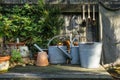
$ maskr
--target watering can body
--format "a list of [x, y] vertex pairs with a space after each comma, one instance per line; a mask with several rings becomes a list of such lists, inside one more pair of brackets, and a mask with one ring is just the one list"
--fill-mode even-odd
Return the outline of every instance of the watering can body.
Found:
[[[48, 50], [49, 62], [52, 64], [66, 64], [67, 63], [67, 59], [70, 58], [71, 62], [71, 64], [79, 64], [80, 63], [79, 56], [79, 47], [77, 46], [72, 46], [70, 50], [71, 50], [69, 54], [67, 51], [68, 50], [67, 47], [69, 46], [49, 46], [52, 40], [59, 37], [65, 37], [65, 35], [57, 35], [59, 36], [54, 36], [53, 38], [49, 40], [48, 45]], [[70, 47], [70, 44], [69, 45]]]
[[65, 55], [71, 59], [70, 63], [73, 64], [80, 64], [79, 53], [79, 46], [72, 46], [71, 49], [70, 53], [67, 53], [65, 50], [58, 46], [58, 49], [62, 51], [64, 55]]
[[[64, 54], [59, 48], [58, 50], [58, 46], [49, 46], [48, 48], [48, 52], [49, 60], [50, 64], [66, 64], [67, 62], [67, 58], [65, 54], [64, 56]], [[65, 46], [59, 46], [61, 49], [66, 50], [67, 50], [67, 47]]]
[[70, 54], [72, 59], [71, 60], [71, 64], [80, 64], [79, 53], [79, 46], [75, 46], [71, 47], [71, 49]]

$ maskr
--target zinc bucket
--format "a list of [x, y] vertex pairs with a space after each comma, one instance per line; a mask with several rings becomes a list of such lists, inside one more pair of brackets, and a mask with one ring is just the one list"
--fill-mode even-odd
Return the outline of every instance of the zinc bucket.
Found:
[[102, 49], [102, 43], [100, 42], [87, 42], [83, 43], [79, 43], [79, 49], [80, 59], [81, 67], [88, 68], [98, 68], [100, 65], [100, 61]]

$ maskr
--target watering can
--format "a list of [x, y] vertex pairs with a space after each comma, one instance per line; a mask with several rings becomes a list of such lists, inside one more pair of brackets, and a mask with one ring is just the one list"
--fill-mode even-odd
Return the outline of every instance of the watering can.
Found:
[[54, 37], [49, 41], [48, 46], [48, 50], [49, 62], [52, 64], [66, 64], [67, 63], [67, 59], [70, 58], [71, 62], [71, 64], [79, 64], [79, 48], [80, 47], [76, 46], [71, 47], [71, 50], [69, 54], [67, 51], [67, 46], [49, 46], [50, 42], [55, 38], [60, 37], [60, 36], [65, 37], [64, 35], [59, 35]]
[[[67, 62], [68, 57], [64, 54], [65, 53], [61, 51], [58, 47], [58, 46], [49, 46], [48, 48], [48, 52], [49, 60], [50, 64], [66, 64]], [[59, 46], [60, 48], [64, 50], [67, 50], [67, 47], [65, 46]]]
[[[51, 39], [49, 41], [47, 45], [48, 47], [48, 57], [50, 64], [66, 64], [67, 62], [68, 57], [59, 49], [56, 47], [59, 47], [55, 45], [56, 46], [50, 46], [50, 44], [53, 40], [54, 39], [60, 37], [64, 37], [64, 35], [58, 35], [56, 36], [55, 36]], [[67, 47], [65, 46], [59, 46], [61, 48], [64, 50], [67, 50]]]
[[80, 64], [79, 55], [79, 46], [72, 46], [70, 52], [71, 53], [69, 53], [60, 47], [58, 46], [57, 48], [62, 51], [64, 55], [65, 55], [72, 60], [69, 62], [72, 64]]
[[79, 39], [77, 38], [81, 36], [75, 36], [77, 37], [72, 38], [74, 39], [70, 41], [70, 52], [69, 53], [60, 47], [58, 45], [58, 49], [62, 51], [65, 55], [71, 59], [70, 62], [72, 64], [80, 64], [79, 53], [79, 46], [78, 45], [76, 46], [73, 45], [73, 43], [76, 39], [77, 40]]

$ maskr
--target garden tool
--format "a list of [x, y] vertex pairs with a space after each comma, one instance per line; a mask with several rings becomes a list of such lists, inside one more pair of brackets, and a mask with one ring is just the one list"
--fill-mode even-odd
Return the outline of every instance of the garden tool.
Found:
[[95, 21], [95, 5], [93, 5], [93, 21]]
[[90, 16], [90, 0], [89, 0], [88, 5], [88, 19], [92, 18]]
[[83, 12], [83, 16], [82, 27], [86, 27], [86, 23], [85, 16], [85, 4], [82, 5]]

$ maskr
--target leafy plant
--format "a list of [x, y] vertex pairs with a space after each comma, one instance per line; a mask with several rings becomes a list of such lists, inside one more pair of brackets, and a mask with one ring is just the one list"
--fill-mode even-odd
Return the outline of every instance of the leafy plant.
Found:
[[33, 5], [26, 4], [21, 7], [22, 6], [13, 6], [9, 8], [10, 7], [2, 7], [0, 10], [1, 14], [0, 15], [0, 35], [4, 37], [6, 37], [6, 42], [15, 42], [17, 37], [18, 39], [19, 37], [20, 41], [26, 42], [27, 45], [32, 49], [33, 44], [35, 43], [39, 45], [44, 48], [47, 47], [47, 44], [49, 40], [50, 39], [54, 36], [59, 34], [61, 29], [63, 26], [63, 22], [64, 22], [62, 18], [60, 18], [60, 9], [57, 7], [50, 7], [49, 5], [45, 5], [43, 0], [39, 0], [38, 3], [39, 4]]
[[[29, 31], [26, 30], [31, 30], [30, 22], [31, 24], [30, 18], [23, 16], [22, 16], [19, 14], [18, 14], [22, 9], [17, 6], [14, 6], [11, 11], [12, 12], [3, 15], [2, 13], [1, 23], [0, 21], [1, 25], [0, 23], [1, 29], [0, 28], [1, 32], [1, 33], [5, 38], [6, 36], [6, 39], [10, 42], [17, 40], [16, 39], [16, 38], [20, 38], [21, 41], [24, 41], [27, 37], [27, 35]], [[9, 10], [8, 8], [5, 12], [9, 11]]]
[[11, 63], [15, 62], [19, 62], [22, 63], [22, 57], [19, 50], [17, 49], [13, 49], [11, 53], [11, 57], [10, 61]]

